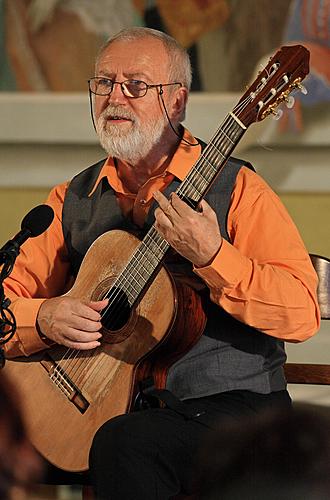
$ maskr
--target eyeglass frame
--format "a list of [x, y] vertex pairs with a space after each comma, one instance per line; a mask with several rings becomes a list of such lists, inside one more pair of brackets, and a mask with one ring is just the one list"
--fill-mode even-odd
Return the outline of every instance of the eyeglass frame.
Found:
[[[88, 79], [89, 90], [92, 94], [105, 97], [111, 95], [115, 84], [119, 84], [123, 95], [131, 99], [135, 99], [144, 97], [147, 93], [149, 89], [154, 88], [160, 87], [159, 94], [163, 94], [163, 87], [167, 86], [176, 85], [180, 85], [180, 87], [184, 87], [183, 86], [182, 82], [165, 83], [155, 84], [148, 84], [142, 80], [129, 79], [122, 82], [115, 81], [109, 78], [105, 77], [96, 76]], [[139, 96], [130, 96], [125, 94], [123, 85], [127, 82], [137, 82], [142, 83], [146, 86], [144, 94]], [[112, 83], [111, 89], [108, 93], [104, 94], [100, 94], [95, 92], [91, 89], [91, 81], [94, 81], [98, 79], [103, 79], [108, 81]]]

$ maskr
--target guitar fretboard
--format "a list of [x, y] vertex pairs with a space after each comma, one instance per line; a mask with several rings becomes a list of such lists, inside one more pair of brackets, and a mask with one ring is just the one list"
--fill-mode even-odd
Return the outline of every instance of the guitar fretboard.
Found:
[[215, 133], [197, 161], [181, 184], [177, 191], [178, 196], [195, 208], [205, 195], [227, 160], [231, 153], [238, 143], [245, 131], [245, 127], [239, 124], [232, 114], [228, 114], [223, 123]]

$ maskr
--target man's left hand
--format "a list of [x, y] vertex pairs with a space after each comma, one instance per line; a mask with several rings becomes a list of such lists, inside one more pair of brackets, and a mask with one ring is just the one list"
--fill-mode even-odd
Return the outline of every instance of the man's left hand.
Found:
[[159, 206], [155, 211], [155, 226], [157, 230], [166, 241], [181, 255], [189, 260], [197, 267], [203, 267], [209, 264], [213, 259], [221, 247], [222, 239], [219, 226], [216, 215], [212, 208], [204, 200], [199, 204], [197, 212], [191, 208], [173, 192], [168, 200], [161, 192], [157, 191], [153, 194], [154, 199], [158, 202]]

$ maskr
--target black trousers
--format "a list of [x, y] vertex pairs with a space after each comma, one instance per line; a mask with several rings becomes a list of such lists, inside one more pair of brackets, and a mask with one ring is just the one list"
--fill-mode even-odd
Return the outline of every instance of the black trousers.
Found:
[[198, 453], [205, 439], [214, 428], [220, 424], [222, 419], [242, 419], [246, 415], [258, 413], [267, 408], [289, 407], [292, 403], [286, 391], [275, 392], [267, 395], [253, 393], [248, 391], [231, 391], [211, 396], [186, 401], [187, 406], [198, 409], [200, 416], [189, 418], [169, 408], [151, 408], [116, 417], [105, 423], [96, 434], [90, 453], [90, 478], [97, 499], [126, 500], [165, 500], [181, 492], [188, 494], [194, 493], [194, 481], [198, 464]]

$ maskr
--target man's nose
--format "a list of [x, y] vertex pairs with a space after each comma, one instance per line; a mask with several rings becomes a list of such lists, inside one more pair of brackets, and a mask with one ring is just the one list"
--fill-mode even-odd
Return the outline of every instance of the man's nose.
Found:
[[113, 85], [112, 91], [109, 95], [108, 98], [109, 102], [111, 102], [122, 103], [127, 101], [127, 97], [123, 94], [120, 83], [114, 82]]

